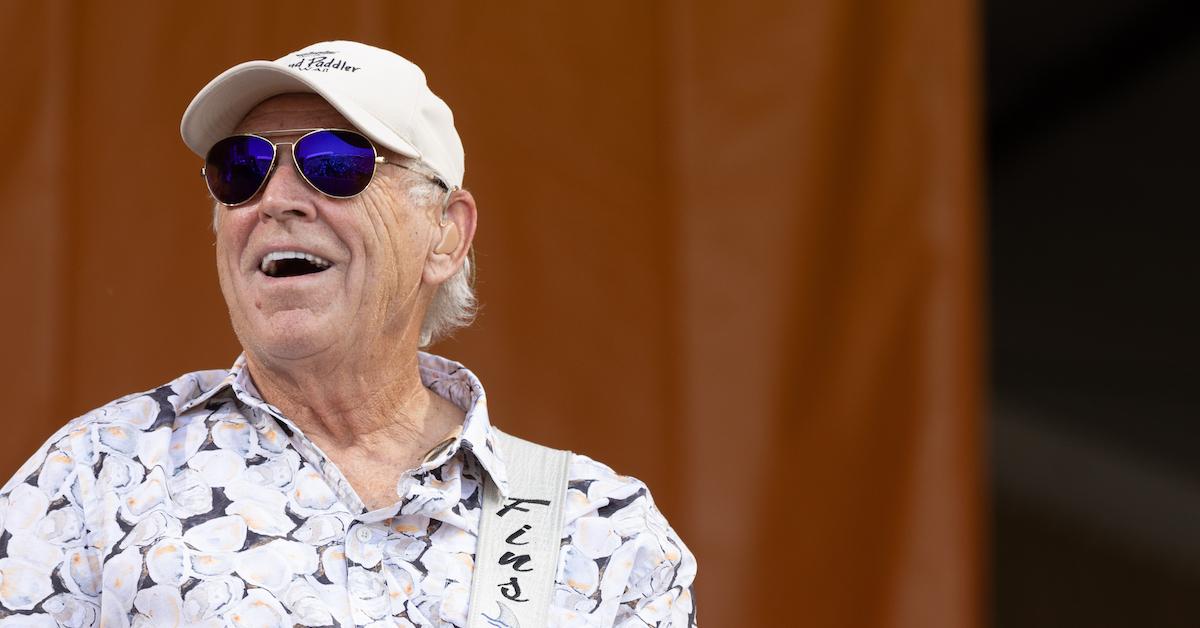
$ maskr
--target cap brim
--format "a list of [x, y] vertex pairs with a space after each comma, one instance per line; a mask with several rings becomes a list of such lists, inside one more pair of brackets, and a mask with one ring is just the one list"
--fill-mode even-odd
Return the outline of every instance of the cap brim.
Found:
[[386, 148], [409, 157], [420, 159], [422, 153], [376, 118], [350, 100], [270, 61], [251, 61], [234, 66], [212, 80], [195, 96], [187, 108], [181, 121], [180, 131], [185, 144], [197, 155], [204, 157], [213, 144], [231, 134], [248, 112], [267, 98], [286, 93], [307, 92], [317, 94], [327, 101], [360, 131]]

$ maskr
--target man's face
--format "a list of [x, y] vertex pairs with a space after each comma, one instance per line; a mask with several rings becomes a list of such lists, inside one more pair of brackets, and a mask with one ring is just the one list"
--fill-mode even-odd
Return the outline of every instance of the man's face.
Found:
[[[415, 336], [434, 286], [422, 282], [423, 268], [437, 236], [435, 207], [419, 207], [410, 200], [409, 189], [414, 182], [407, 170], [380, 164], [368, 189], [351, 199], [335, 199], [319, 193], [297, 174], [288, 146], [279, 146], [274, 172], [257, 196], [241, 207], [217, 207], [216, 246], [218, 276], [240, 344], [258, 361], [288, 361], [323, 355], [339, 361], [345, 355], [369, 353], [373, 347], [396, 346], [409, 334]], [[320, 97], [312, 94], [288, 94], [268, 99], [247, 113], [236, 132], [264, 132], [284, 129], [353, 128], [347, 120]], [[276, 268], [263, 271], [264, 255], [289, 252], [309, 254], [331, 264], [322, 271], [290, 276]], [[273, 142], [293, 142], [297, 137], [270, 136]], [[402, 161], [402, 157], [385, 153], [391, 161]], [[301, 270], [313, 270], [298, 262], [284, 262], [298, 265]]]

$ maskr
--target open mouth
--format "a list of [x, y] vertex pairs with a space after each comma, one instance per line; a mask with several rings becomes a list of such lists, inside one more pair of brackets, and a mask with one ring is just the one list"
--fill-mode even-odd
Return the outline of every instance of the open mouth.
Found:
[[260, 271], [272, 278], [294, 277], [322, 272], [332, 266], [332, 263], [312, 254], [296, 251], [277, 251], [266, 254], [260, 262]]

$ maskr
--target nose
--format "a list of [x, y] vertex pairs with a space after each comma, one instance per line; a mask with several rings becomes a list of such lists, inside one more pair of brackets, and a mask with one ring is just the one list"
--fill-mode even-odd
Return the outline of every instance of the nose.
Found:
[[276, 157], [276, 164], [260, 195], [257, 209], [261, 220], [313, 220], [316, 216], [316, 198], [320, 193], [313, 189], [298, 173], [290, 152], [290, 146], [283, 144], [278, 147], [279, 152]]

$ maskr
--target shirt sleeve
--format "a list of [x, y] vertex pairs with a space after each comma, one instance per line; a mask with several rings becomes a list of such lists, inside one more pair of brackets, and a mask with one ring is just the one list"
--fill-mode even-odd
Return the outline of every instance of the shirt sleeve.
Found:
[[572, 477], [568, 487], [563, 539], [551, 625], [571, 625], [672, 628], [696, 627], [696, 612], [692, 589], [697, 569], [695, 558], [655, 505], [646, 485], [632, 477], [616, 475], [608, 467], [578, 454], [572, 466]]
[[697, 626], [693, 586], [697, 568], [695, 558], [658, 510], [647, 491], [645, 509], [645, 531], [640, 535], [638, 552], [621, 602], [623, 607], [618, 613], [617, 626], [635, 628], [647, 626], [658, 628], [689, 628]]
[[51, 437], [0, 490], [0, 626], [46, 626], [67, 625], [90, 626], [99, 624], [100, 552], [87, 544], [88, 523], [82, 503], [93, 487], [96, 477], [91, 473], [92, 433], [77, 422], [72, 422]]

